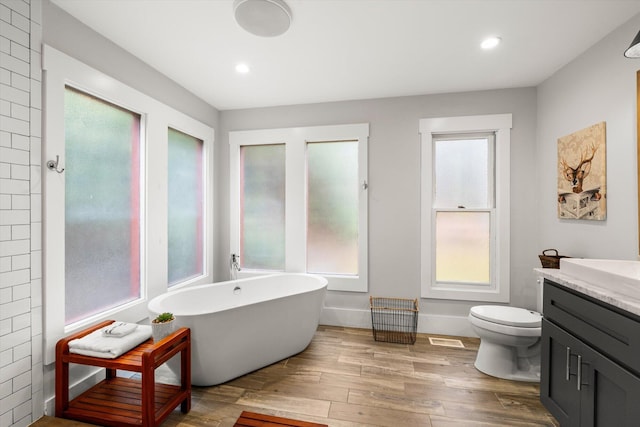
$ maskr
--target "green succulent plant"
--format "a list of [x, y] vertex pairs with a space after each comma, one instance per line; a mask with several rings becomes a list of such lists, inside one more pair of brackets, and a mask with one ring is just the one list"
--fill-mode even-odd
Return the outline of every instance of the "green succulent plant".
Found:
[[166, 312], [159, 314], [153, 321], [153, 323], [165, 323], [170, 321], [174, 319], [174, 317], [172, 313], [168, 312]]

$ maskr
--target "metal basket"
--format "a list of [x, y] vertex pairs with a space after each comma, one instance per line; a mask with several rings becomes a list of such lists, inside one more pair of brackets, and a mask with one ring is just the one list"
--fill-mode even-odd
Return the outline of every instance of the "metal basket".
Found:
[[418, 316], [418, 299], [411, 299], [376, 297], [370, 296], [370, 305], [372, 320], [372, 327], [374, 340], [386, 342], [406, 344], [414, 344], [416, 339]]

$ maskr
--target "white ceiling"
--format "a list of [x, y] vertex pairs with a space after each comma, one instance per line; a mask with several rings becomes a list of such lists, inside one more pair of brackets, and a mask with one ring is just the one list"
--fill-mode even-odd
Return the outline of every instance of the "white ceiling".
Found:
[[[263, 38], [244, 32], [233, 19], [232, 0], [52, 0], [52, 2], [220, 110], [490, 89], [535, 86], [640, 11], [639, 0], [286, 0], [292, 12], [293, 22], [288, 32], [276, 38]], [[495, 51], [483, 51], [478, 45], [488, 35], [499, 35], [504, 41]], [[233, 68], [238, 62], [246, 62], [252, 68], [248, 75], [237, 74]], [[620, 55], [629, 46], [619, 46]]]

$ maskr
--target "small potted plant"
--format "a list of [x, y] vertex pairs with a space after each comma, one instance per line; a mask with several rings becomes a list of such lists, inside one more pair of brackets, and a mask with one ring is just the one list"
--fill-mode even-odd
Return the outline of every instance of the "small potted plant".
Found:
[[160, 314], [155, 318], [151, 321], [152, 331], [152, 336], [155, 343], [159, 341], [174, 331], [174, 322], [175, 318], [173, 314], [169, 312], [165, 312]]

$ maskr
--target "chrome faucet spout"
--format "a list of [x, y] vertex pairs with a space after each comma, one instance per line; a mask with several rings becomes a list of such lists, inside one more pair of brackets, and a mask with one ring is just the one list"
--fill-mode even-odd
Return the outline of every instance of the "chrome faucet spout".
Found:
[[232, 253], [229, 259], [229, 263], [230, 277], [232, 280], [236, 280], [238, 272], [241, 270], [240, 263], [240, 258], [238, 254]]
[[235, 254], [231, 254], [231, 263], [232, 269], [236, 272], [237, 272], [241, 271], [240, 262], [239, 264], [240, 259], [239, 255]]

